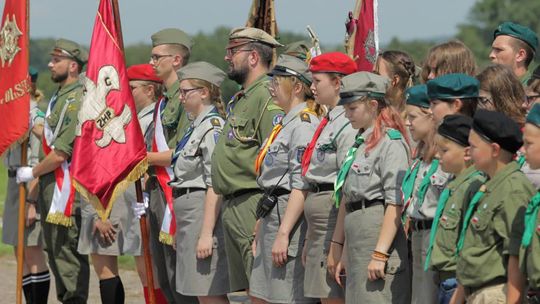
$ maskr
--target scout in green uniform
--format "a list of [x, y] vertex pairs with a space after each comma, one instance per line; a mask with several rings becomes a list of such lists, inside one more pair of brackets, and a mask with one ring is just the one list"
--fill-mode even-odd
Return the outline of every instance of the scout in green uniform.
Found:
[[302, 264], [301, 257], [306, 231], [306, 224], [302, 213], [307, 190], [311, 186], [301, 177], [301, 160], [306, 147], [311, 139], [319, 121], [310, 89], [311, 79], [307, 63], [296, 57], [282, 54], [270, 74], [272, 81], [269, 89], [275, 103], [285, 110], [285, 117], [277, 124], [259, 152], [255, 163], [256, 171], [260, 173], [256, 181], [265, 192], [265, 197], [273, 197], [275, 202], [265, 205], [270, 201], [264, 199], [259, 202], [257, 213], [259, 219], [257, 233], [255, 240], [256, 244], [255, 256], [250, 281], [250, 295], [267, 303], [316, 303], [315, 299], [305, 298], [304, 293], [304, 268]]
[[457, 73], [453, 74], [447, 74], [430, 80], [426, 83], [427, 87], [427, 93], [430, 103], [430, 108], [434, 119], [437, 125], [440, 124], [445, 116], [451, 114], [460, 114], [472, 117], [476, 111], [479, 93], [479, 81], [473, 77], [464, 74]]
[[[179, 100], [180, 94], [180, 85], [178, 79], [177, 72], [180, 68], [188, 63], [193, 43], [190, 37], [180, 29], [168, 28], [157, 32], [151, 36], [153, 47], [150, 62], [159, 78], [163, 80], [163, 84], [165, 88], [164, 96], [159, 111], [159, 115], [163, 129], [163, 135], [170, 150], [148, 153], [149, 166], [159, 166], [167, 167], [171, 165], [172, 151], [183, 135], [189, 124], [187, 117]], [[150, 167], [149, 172], [150, 177], [147, 183], [145, 191], [149, 193], [150, 244], [153, 262], [156, 267], [159, 285], [169, 302], [189, 303], [196, 302], [196, 298], [186, 298], [176, 292], [175, 284], [176, 280], [176, 253], [172, 247], [158, 241], [166, 206], [164, 194], [155, 174], [155, 169]]]
[[[27, 184], [26, 211], [26, 222], [24, 234], [23, 292], [27, 303], [46, 303], [48, 297], [50, 281], [50, 274], [46, 263], [40, 218], [40, 210], [37, 204], [38, 186], [38, 180], [33, 180]], [[2, 243], [13, 246], [16, 252], [18, 238], [19, 186], [16, 181], [16, 169], [20, 166], [21, 156], [21, 145], [15, 145], [6, 151], [4, 162], [5, 166], [8, 170], [8, 177], [6, 190], [6, 199], [4, 205], [2, 221]], [[28, 139], [28, 166], [35, 166], [38, 162], [38, 158], [41, 147], [41, 137], [44, 121], [44, 113], [38, 109], [37, 104], [41, 96], [36, 94], [35, 84], [38, 75], [36, 70], [30, 67], [29, 72], [32, 82], [32, 86], [30, 106], [30, 126], [31, 132]]]
[[77, 253], [77, 246], [81, 221], [81, 213], [78, 195], [74, 203], [71, 218], [73, 224], [69, 227], [49, 223], [45, 221], [47, 213], [50, 208], [56, 182], [54, 171], [65, 161], [69, 161], [72, 151], [78, 112], [83, 93], [83, 87], [78, 78], [83, 66], [87, 60], [89, 54], [75, 42], [63, 39], [58, 39], [55, 44], [48, 66], [51, 72], [51, 77], [54, 82], [59, 84], [59, 88], [51, 99], [45, 120], [44, 139], [48, 146], [53, 148], [47, 156], [40, 155], [40, 162], [33, 167], [22, 167], [17, 170], [17, 177], [20, 182], [26, 182], [39, 177], [39, 196], [38, 203], [43, 215], [41, 219], [44, 237], [51, 269], [55, 277], [58, 300], [64, 303], [86, 303], [88, 295], [89, 267], [88, 256]]
[[452, 303], [462, 303], [465, 298], [468, 303], [518, 303], [520, 292], [515, 280], [519, 275], [518, 257], [521, 237], [523, 233], [524, 215], [527, 204], [534, 192], [534, 188], [521, 171], [518, 163], [513, 160], [513, 156], [523, 143], [520, 128], [515, 122], [500, 112], [478, 110], [474, 117], [472, 128], [469, 136], [470, 152], [475, 168], [487, 175], [487, 182], [481, 186], [470, 202], [465, 213], [457, 248], [459, 255], [456, 272], [459, 285], [452, 299]]
[[[537, 191], [530, 201], [525, 214], [524, 232], [522, 238], [519, 240], [521, 243], [519, 259], [522, 272], [526, 276], [521, 280], [528, 283], [527, 297], [528, 303], [540, 303], [540, 215], [539, 211], [540, 203], [540, 191], [537, 186]], [[524, 149], [527, 162], [532, 169], [540, 169], [540, 104], [536, 104], [532, 108], [528, 115], [524, 129]]]
[[439, 284], [438, 304], [448, 304], [457, 286], [455, 270], [456, 272], [457, 257], [455, 253], [463, 216], [470, 200], [485, 180], [484, 176], [473, 167], [470, 161], [465, 161], [466, 150], [468, 149], [468, 138], [472, 123], [472, 118], [462, 115], [447, 115], [438, 129], [436, 137], [437, 155], [441, 169], [445, 172], [453, 175], [445, 190], [441, 194], [431, 229], [429, 245], [424, 270], [431, 268], [435, 272], [436, 283]]
[[526, 100], [523, 105], [524, 109], [525, 108], [528, 112], [534, 104], [535, 103], [539, 101], [540, 101], [540, 66], [538, 66], [533, 72], [530, 79], [529, 80], [525, 89], [526, 95]]
[[528, 27], [512, 22], [502, 22], [494, 32], [494, 36], [489, 57], [493, 63], [505, 65], [512, 69], [515, 75], [520, 79], [521, 83], [525, 86], [532, 75], [528, 69], [531, 62], [533, 61], [538, 44], [538, 38], [536, 33]]
[[258, 151], [264, 140], [283, 116], [282, 110], [272, 103], [267, 87], [269, 82], [267, 74], [272, 58], [272, 49], [281, 46], [275, 39], [262, 30], [251, 28], [236, 28], [231, 31], [225, 59], [229, 64], [228, 77], [241, 85], [243, 89], [236, 94], [226, 106], [227, 120], [214, 151], [212, 159], [212, 183], [214, 191], [224, 197], [222, 216], [229, 273], [230, 288], [234, 291], [248, 288], [253, 259], [251, 247], [256, 219], [255, 214], [256, 205], [262, 194], [256, 182], [256, 175], [253, 164]]
[[355, 141], [348, 152], [335, 181], [334, 197], [339, 209], [338, 223], [334, 235], [342, 228], [345, 235], [343, 255], [336, 268], [335, 276], [338, 283], [343, 284], [341, 270], [346, 271], [346, 280], [345, 297], [346, 303], [410, 303], [410, 270], [406, 237], [400, 220], [401, 200], [399, 193], [401, 180], [408, 166], [410, 152], [404, 123], [399, 114], [384, 97], [389, 83], [387, 78], [376, 74], [365, 72], [357, 72], [343, 78], [340, 104], [344, 105], [347, 117], [351, 122], [352, 127], [358, 131]]

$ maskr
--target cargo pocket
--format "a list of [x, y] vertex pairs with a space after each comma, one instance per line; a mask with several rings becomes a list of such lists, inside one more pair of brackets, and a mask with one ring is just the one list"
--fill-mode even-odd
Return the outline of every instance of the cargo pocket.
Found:
[[351, 170], [355, 173], [356, 178], [354, 182], [357, 186], [358, 189], [366, 189], [370, 178], [373, 167], [372, 163], [364, 159], [360, 160], [356, 160], [351, 166]]
[[439, 225], [436, 244], [447, 253], [451, 253], [455, 252], [456, 245], [459, 234], [460, 229], [459, 224], [461, 217], [461, 211], [453, 209], [451, 211], [443, 213], [439, 221]]
[[237, 137], [245, 138], [254, 134], [249, 134], [248, 125], [248, 120], [249, 119], [237, 116], [234, 116], [229, 119], [230, 125], [230, 129], [223, 135], [227, 136], [226, 145], [234, 147], [241, 145], [242, 141]]

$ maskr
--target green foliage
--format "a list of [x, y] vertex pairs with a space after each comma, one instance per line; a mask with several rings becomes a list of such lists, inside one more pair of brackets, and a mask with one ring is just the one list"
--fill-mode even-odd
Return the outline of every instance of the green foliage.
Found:
[[426, 40], [422, 40], [402, 41], [395, 37], [382, 49], [387, 50], [398, 50], [403, 51], [407, 53], [412, 57], [414, 61], [417, 66], [421, 66], [426, 55], [429, 50], [432, 46], [436, 44], [436, 41]]

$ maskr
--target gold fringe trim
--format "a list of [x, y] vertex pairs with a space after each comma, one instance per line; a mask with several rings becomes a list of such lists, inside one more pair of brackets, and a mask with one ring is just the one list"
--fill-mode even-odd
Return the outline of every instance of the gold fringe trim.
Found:
[[95, 195], [91, 193], [82, 185], [79, 182], [72, 178], [72, 182], [75, 188], [81, 195], [85, 200], [92, 204], [102, 221], [105, 221], [109, 216], [116, 198], [120, 195], [133, 183], [143, 176], [146, 172], [148, 168], [148, 161], [146, 157], [138, 163], [125, 178], [116, 185], [113, 191], [113, 193], [105, 210], [99, 199]]
[[47, 215], [46, 222], [53, 224], [60, 225], [67, 227], [71, 227], [73, 224], [71, 217], [66, 217], [63, 213], [59, 212], [55, 212], [57, 213], [50, 213]]
[[164, 244], [172, 246], [174, 241], [173, 237], [174, 236], [167, 233], [166, 232], [160, 231], [159, 237], [159, 241]]

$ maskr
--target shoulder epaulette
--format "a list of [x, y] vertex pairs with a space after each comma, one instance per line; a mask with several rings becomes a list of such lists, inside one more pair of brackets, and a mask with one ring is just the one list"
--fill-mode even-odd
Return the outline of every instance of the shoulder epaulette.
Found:
[[388, 128], [386, 132], [388, 136], [391, 140], [397, 140], [402, 139], [402, 134], [397, 130]]

